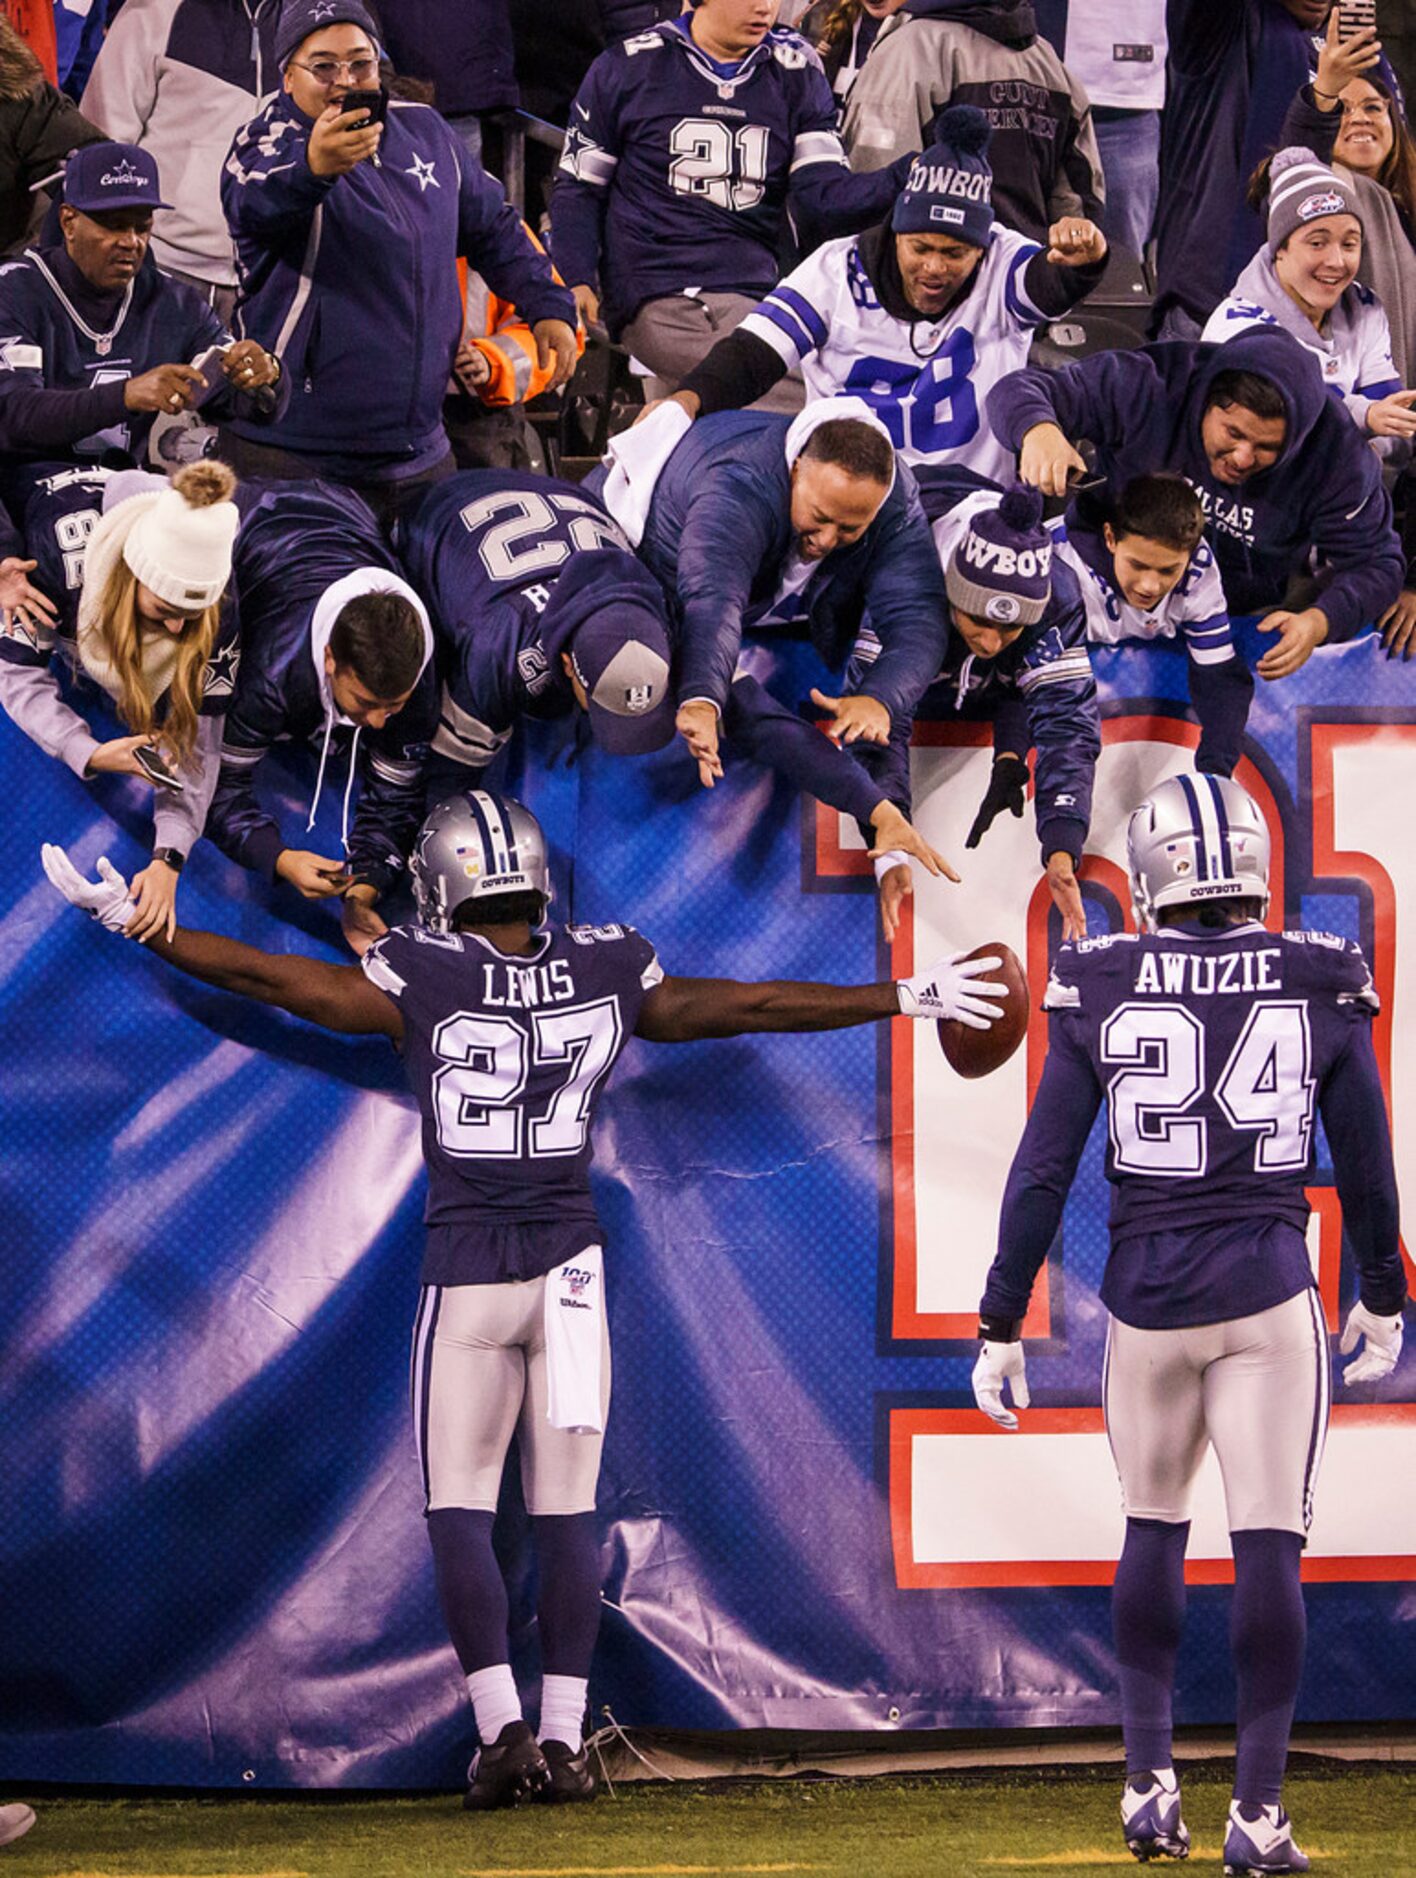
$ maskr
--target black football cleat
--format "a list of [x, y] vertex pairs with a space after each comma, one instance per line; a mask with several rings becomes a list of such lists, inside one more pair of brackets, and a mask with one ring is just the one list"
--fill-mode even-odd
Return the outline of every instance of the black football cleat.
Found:
[[549, 1783], [536, 1794], [539, 1802], [554, 1804], [593, 1801], [597, 1796], [598, 1784], [588, 1761], [588, 1751], [584, 1746], [574, 1751], [568, 1744], [552, 1739], [542, 1744], [544, 1757], [550, 1773]]
[[494, 1743], [479, 1750], [469, 1767], [469, 1785], [463, 1799], [464, 1810], [480, 1811], [511, 1807], [536, 1796], [546, 1789], [551, 1779], [551, 1771], [528, 1723], [520, 1719], [506, 1724]]

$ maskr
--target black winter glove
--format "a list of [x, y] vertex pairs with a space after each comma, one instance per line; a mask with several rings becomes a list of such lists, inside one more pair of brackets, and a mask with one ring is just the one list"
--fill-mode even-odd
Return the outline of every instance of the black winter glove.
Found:
[[988, 788], [965, 842], [966, 850], [976, 849], [999, 813], [1007, 808], [1017, 818], [1021, 818], [1025, 807], [1029, 768], [1025, 759], [1006, 754], [995, 758]]

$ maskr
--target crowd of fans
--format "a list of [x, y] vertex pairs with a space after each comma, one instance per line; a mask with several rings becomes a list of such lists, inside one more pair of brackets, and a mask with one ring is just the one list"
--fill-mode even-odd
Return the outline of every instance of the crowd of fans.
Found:
[[[518, 14], [503, 0], [392, 8], [387, 25], [359, 0], [128, 0], [67, 48], [71, 74], [91, 65], [78, 107], [43, 74], [62, 39], [33, 4], [0, 25], [5, 231], [13, 257], [0, 274], [1, 701], [13, 722], [82, 777], [117, 770], [154, 787], [154, 859], [139, 876], [140, 936], [174, 922], [177, 875], [198, 837], [374, 929], [429, 792], [486, 771], [522, 717], [584, 712], [604, 748], [643, 753], [679, 735], [708, 787], [730, 754], [771, 764], [867, 831], [889, 934], [916, 866], [953, 871], [911, 828], [907, 748], [915, 715], [949, 712], [993, 723], [995, 771], [970, 842], [1004, 809], [1022, 812], [1034, 749], [1040, 859], [1068, 934], [1085, 923], [1077, 881], [1100, 731], [1088, 644], [1138, 638], [1187, 654], [1201, 768], [1230, 773], [1254, 686], [1229, 616], [1256, 614], [1275, 640], [1256, 670], [1281, 681], [1317, 649], [1376, 625], [1403, 655], [1416, 637], [1416, 589], [1401, 547], [1416, 393], [1406, 388], [1416, 312], [1416, 154], [1375, 24], [1315, 0], [1069, 6], [1024, 0], [836, 0], [785, 26], [774, 0], [606, 3], [536, 30], [577, 65], [556, 175], [534, 234], [482, 161], [517, 94]], [[632, 359], [649, 407], [582, 482], [552, 477], [524, 406], [567, 385], [587, 337]], [[342, 854], [297, 848], [260, 807], [256, 771], [269, 745], [314, 735], [320, 785], [347, 756]], [[1090, 347], [1059, 371], [1034, 342], [1056, 320], [1082, 321], [1110, 271], [1154, 263], [1153, 344]], [[832, 678], [806, 701], [776, 698], [738, 667], [744, 634], [807, 634]], [[106, 693], [125, 734], [89, 724]]]
[[[567, 719], [615, 759], [681, 744], [707, 788], [733, 759], [763, 763], [862, 824], [892, 935], [915, 868], [954, 873], [912, 826], [908, 743], [921, 714], [990, 723], [994, 766], [967, 845], [1033, 796], [1040, 864], [1067, 937], [1086, 931], [1079, 884], [1101, 730], [1091, 648], [1133, 640], [1186, 662], [1201, 770], [1226, 777], [1238, 762], [1256, 677], [1279, 685], [1316, 652], [1375, 629], [1401, 657], [1416, 643], [1416, 570], [1404, 548], [1416, 431], [1416, 151], [1371, 10], [1292, 0], [822, 0], [808, 10], [771, 0], [611, 0], [523, 10], [507, 1], [361, 0], [134, 0], [79, 9], [9, 0], [0, 32], [0, 703], [14, 726], [83, 779], [117, 773], [152, 790], [153, 854], [133, 880], [135, 938], [174, 932], [179, 875], [198, 840], [309, 899], [337, 901], [356, 946], [382, 932], [428, 804], [489, 773], [523, 719]], [[647, 381], [642, 420], [618, 427], [601, 462], [550, 462], [524, 407], [565, 396], [588, 338]], [[530, 94], [565, 120], [554, 186], [525, 222], [488, 168], [509, 107]], [[1149, 342], [1089, 344], [1088, 309], [1113, 267], [1154, 288]], [[747, 639], [808, 638], [824, 671], [809, 701], [775, 696], [742, 666]], [[260, 785], [275, 744], [311, 745], [307, 829], [282, 827]], [[304, 847], [326, 784], [341, 794], [341, 852]], [[1037, 338], [1064, 320], [1083, 342], [1062, 368]], [[1252, 670], [1232, 621], [1244, 615], [1273, 641]]]
[[[394, 7], [386, 24], [361, 0], [125, 0], [66, 34], [62, 8], [12, 5], [0, 26], [5, 234], [12, 257], [0, 273], [0, 701], [15, 724], [80, 775], [131, 773], [154, 788], [154, 859], [138, 877], [139, 937], [173, 924], [178, 873], [198, 837], [375, 930], [429, 793], [486, 771], [523, 717], [584, 713], [606, 750], [644, 753], [680, 736], [708, 787], [730, 754], [768, 763], [863, 825], [892, 933], [913, 865], [953, 872], [911, 827], [907, 748], [915, 715], [945, 711], [993, 723], [995, 771], [969, 840], [1024, 803], [1034, 749], [1040, 858], [1068, 934], [1085, 925], [1077, 883], [1100, 731], [1088, 644], [1147, 639], [1187, 656], [1201, 768], [1227, 775], [1237, 761], [1254, 680], [1229, 617], [1259, 614], [1267, 681], [1375, 624], [1403, 655], [1416, 637], [1416, 589], [1401, 545], [1416, 401], [1407, 383], [1416, 311], [1416, 152], [1373, 20], [1314, 0], [1068, 6], [1019, 0], [605, 2], [536, 32], [577, 64], [556, 175], [534, 234], [482, 162], [517, 91], [519, 13], [504, 0]], [[566, 387], [589, 334], [647, 380], [648, 407], [581, 481], [552, 476], [523, 408]], [[343, 853], [297, 848], [261, 806], [256, 773], [274, 741], [314, 737], [316, 788], [344, 766]], [[1035, 344], [1053, 321], [1085, 319], [1111, 268], [1154, 265], [1153, 344], [1090, 347], [1061, 369]], [[805, 711], [740, 670], [744, 634], [806, 634], [832, 676]]]

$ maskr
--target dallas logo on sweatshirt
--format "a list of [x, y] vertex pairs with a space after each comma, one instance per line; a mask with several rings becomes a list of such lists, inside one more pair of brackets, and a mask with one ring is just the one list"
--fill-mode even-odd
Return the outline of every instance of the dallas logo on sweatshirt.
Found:
[[1254, 520], [1256, 511], [1250, 505], [1226, 501], [1210, 489], [1187, 478], [1199, 499], [1207, 520], [1217, 529], [1242, 541], [1249, 546], [1255, 546]]

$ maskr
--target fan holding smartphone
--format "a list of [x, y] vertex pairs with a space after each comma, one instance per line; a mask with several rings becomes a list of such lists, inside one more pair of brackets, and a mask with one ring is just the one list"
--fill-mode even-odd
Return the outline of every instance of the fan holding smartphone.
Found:
[[[464, 329], [459, 260], [516, 310], [535, 338], [536, 362], [553, 390], [568, 380], [577, 359], [575, 303], [504, 194], [436, 109], [383, 88], [379, 27], [364, 0], [282, 0], [273, 42], [280, 86], [235, 138], [219, 184], [242, 279], [241, 332], [281, 358], [290, 382], [287, 406], [260, 432], [243, 411], [222, 424], [220, 454], [245, 476], [288, 479], [312, 476], [357, 490], [387, 526], [428, 482], [451, 473], [454, 465], [442, 411]], [[416, 335], [416, 344], [390, 344], [396, 334]]]
[[[206, 460], [181, 469], [170, 484], [142, 472], [124, 472], [107, 480], [103, 514], [87, 540], [74, 640], [64, 639], [52, 604], [26, 579], [30, 563], [10, 559], [0, 566], [0, 704], [21, 730], [84, 780], [100, 774], [131, 775], [153, 785], [154, 837], [152, 859], [132, 880], [137, 911], [128, 936], [144, 939], [175, 930], [176, 884], [187, 854], [201, 833], [219, 769], [222, 725], [239, 659], [234, 608], [224, 603], [239, 519], [232, 497], [237, 481], [225, 464]], [[60, 666], [105, 691], [128, 734], [101, 742], [65, 695]]]

